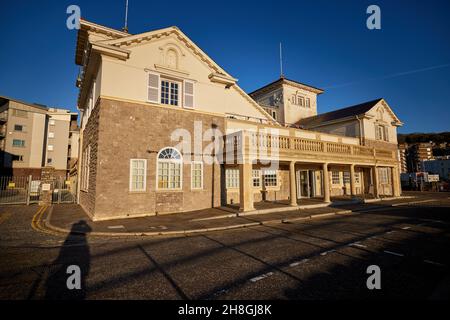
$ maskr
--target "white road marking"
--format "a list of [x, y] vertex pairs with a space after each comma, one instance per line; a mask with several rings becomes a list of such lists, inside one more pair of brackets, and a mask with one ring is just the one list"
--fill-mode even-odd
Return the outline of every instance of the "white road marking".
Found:
[[403, 227], [400, 229], [407, 230], [411, 228], [412, 227], [406, 226], [408, 227]]
[[367, 248], [367, 246], [359, 243], [360, 242], [356, 242], [349, 245], [363, 248]]
[[113, 226], [108, 226], [109, 229], [121, 229], [126, 228], [122, 225], [117, 225]]
[[390, 231], [385, 232], [385, 234], [390, 234], [394, 232], [396, 232], [392, 230]]
[[300, 261], [294, 262], [290, 264], [290, 267], [294, 267], [306, 262], [310, 260], [306, 258], [304, 259], [303, 259]]
[[250, 279], [251, 282], [256, 282], [261, 280], [274, 274], [272, 273], [274, 272], [269, 272], [260, 276], [255, 277]]
[[320, 253], [321, 256], [324, 256], [328, 254], [329, 253], [335, 252], [335, 250], [334, 249]]
[[445, 265], [441, 263], [429, 260], [424, 260], [424, 263], [430, 264], [438, 266], [444, 267]]
[[384, 254], [385, 253], [397, 256], [403, 257], [405, 255], [403, 254], [394, 252], [386, 250], [384, 250]]

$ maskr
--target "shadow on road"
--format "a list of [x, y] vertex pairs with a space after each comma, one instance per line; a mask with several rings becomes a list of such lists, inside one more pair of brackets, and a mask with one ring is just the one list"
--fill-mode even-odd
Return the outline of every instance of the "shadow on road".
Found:
[[[86, 296], [86, 287], [85, 280], [89, 273], [91, 256], [89, 246], [87, 240], [87, 234], [92, 230], [85, 220], [81, 220], [72, 225], [71, 231], [65, 240], [60, 252], [56, 260], [52, 264], [56, 270], [50, 270], [50, 274], [46, 282], [45, 287], [46, 291], [45, 295], [45, 299], [54, 300], [68, 300], [66, 299], [83, 300]], [[72, 265], [79, 266], [81, 273], [80, 281], [81, 285], [80, 289], [68, 289], [67, 282], [68, 278], [74, 273], [72, 272], [67, 273], [67, 268]]]

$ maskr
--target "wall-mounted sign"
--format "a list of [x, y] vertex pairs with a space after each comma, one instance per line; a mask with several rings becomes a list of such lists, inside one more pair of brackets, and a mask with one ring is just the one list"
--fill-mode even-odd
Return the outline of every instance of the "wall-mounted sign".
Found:
[[9, 182], [8, 185], [9, 188], [14, 188], [15, 187], [15, 183], [13, 182]]
[[45, 183], [43, 184], [42, 185], [42, 191], [49, 191], [50, 189], [50, 184], [46, 183]]

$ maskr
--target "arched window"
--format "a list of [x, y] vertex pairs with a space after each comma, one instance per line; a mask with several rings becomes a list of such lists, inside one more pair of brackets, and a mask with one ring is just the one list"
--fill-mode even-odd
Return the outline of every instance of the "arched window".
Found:
[[157, 189], [181, 189], [182, 183], [181, 176], [182, 178], [182, 157], [179, 151], [174, 148], [168, 147], [169, 148], [164, 148], [158, 153], [157, 160], [157, 170], [158, 174], [157, 179]]

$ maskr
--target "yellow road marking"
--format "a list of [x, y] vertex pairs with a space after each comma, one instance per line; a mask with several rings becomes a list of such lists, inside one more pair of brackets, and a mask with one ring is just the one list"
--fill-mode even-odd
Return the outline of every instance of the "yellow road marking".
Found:
[[48, 206], [43, 206], [39, 208], [39, 209], [35, 214], [32, 219], [31, 226], [34, 230], [40, 232], [52, 235], [59, 235], [61, 234], [46, 228], [41, 225], [41, 220]]

